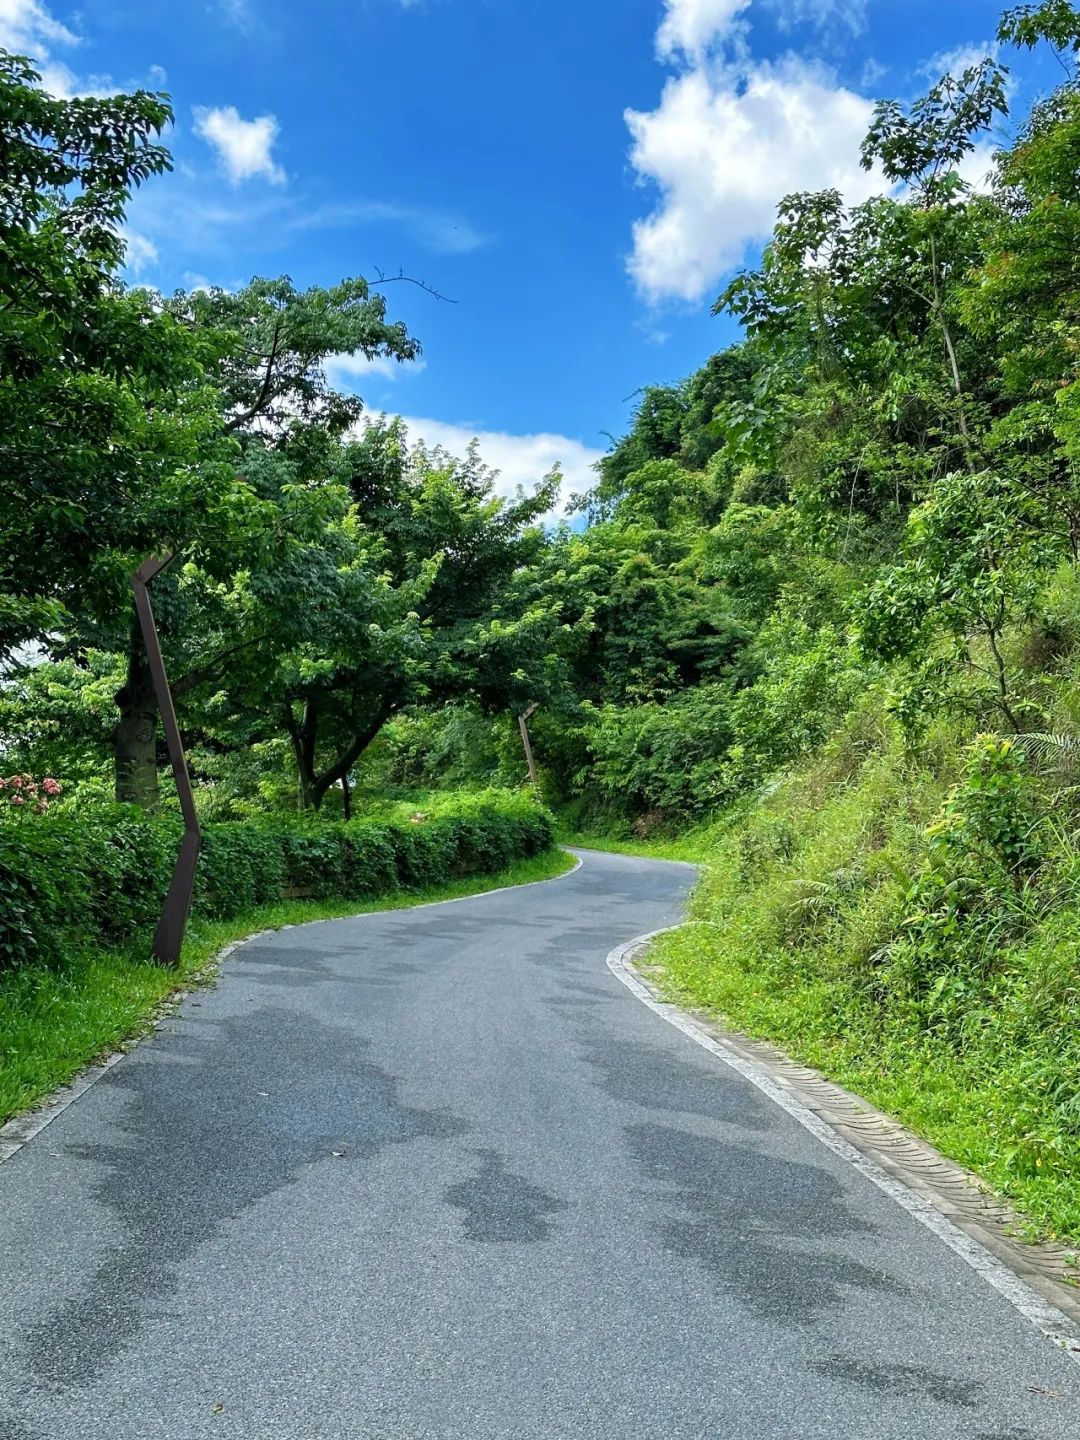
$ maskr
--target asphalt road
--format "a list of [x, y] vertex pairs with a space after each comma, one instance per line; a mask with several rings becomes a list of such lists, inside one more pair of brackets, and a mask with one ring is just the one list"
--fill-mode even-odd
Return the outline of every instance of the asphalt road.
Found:
[[1080, 1370], [936, 1237], [740, 1077], [640, 1003], [604, 966], [612, 946], [677, 919], [692, 872], [684, 866], [589, 854], [578, 873], [550, 883], [433, 907], [307, 926], [253, 941], [230, 959], [221, 985], [188, 999], [174, 1017], [0, 1169], [0, 1437], [4, 1440], [256, 1440], [855, 1440], [1075, 1440], [1080, 1433]]

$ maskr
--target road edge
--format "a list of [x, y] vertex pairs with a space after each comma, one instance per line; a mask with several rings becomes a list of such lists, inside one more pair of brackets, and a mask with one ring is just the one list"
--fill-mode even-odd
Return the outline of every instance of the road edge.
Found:
[[[937, 1237], [991, 1285], [1047, 1338], [1080, 1364], [1080, 1300], [1043, 1290], [1049, 1283], [1027, 1270], [1022, 1274], [1008, 1262], [985, 1229], [958, 1214], [948, 1198], [937, 1196], [922, 1176], [916, 1188], [906, 1182], [897, 1166], [881, 1164], [870, 1146], [861, 1150], [844, 1137], [819, 1109], [812, 1109], [765, 1065], [738, 1050], [693, 1015], [668, 1002], [633, 968], [633, 957], [657, 937], [679, 927], [675, 926], [647, 933], [614, 948], [606, 957], [607, 967], [643, 1004], [753, 1085]], [[943, 1165], [953, 1165], [940, 1156]]]

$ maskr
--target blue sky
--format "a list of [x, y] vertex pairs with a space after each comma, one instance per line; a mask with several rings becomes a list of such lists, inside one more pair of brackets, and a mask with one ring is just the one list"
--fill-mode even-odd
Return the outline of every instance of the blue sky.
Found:
[[[509, 483], [526, 480], [561, 460], [573, 489], [588, 482], [590, 462], [627, 423], [633, 390], [648, 382], [678, 380], [733, 337], [732, 327], [708, 313], [725, 275], [759, 250], [778, 198], [790, 190], [836, 185], [857, 201], [877, 185], [857, 168], [857, 147], [874, 97], [916, 95], [950, 58], [985, 51], [1001, 6], [980, 0], [524, 0], [84, 0], [0, 0], [0, 44], [33, 53], [56, 92], [145, 85], [170, 91], [178, 119], [170, 137], [177, 171], [148, 185], [131, 206], [131, 275], [165, 290], [211, 282], [233, 287], [256, 274], [289, 273], [299, 285], [404, 269], [452, 299], [450, 304], [400, 282], [387, 288], [391, 314], [406, 321], [425, 347], [421, 364], [384, 372], [341, 364], [334, 376], [362, 394], [370, 409], [404, 413], [420, 436], [460, 449], [472, 433]], [[1054, 82], [1052, 59], [1016, 61], [1016, 112]], [[972, 177], [987, 168], [984, 153], [973, 160]]]

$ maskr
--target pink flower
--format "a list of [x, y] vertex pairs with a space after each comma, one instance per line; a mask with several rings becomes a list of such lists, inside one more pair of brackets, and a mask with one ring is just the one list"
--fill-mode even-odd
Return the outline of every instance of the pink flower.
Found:
[[42, 814], [48, 809], [49, 798], [61, 794], [64, 788], [54, 777], [45, 777], [40, 782], [27, 772], [18, 775], [0, 776], [0, 791], [8, 791], [10, 804], [21, 806], [32, 803], [35, 813]]

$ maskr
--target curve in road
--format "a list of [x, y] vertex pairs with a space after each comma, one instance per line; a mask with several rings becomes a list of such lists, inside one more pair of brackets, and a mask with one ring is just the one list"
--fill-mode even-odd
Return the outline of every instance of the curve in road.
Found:
[[570, 1440], [1065, 1440], [1080, 1433], [1080, 1370], [938, 1238], [752, 1085], [637, 1001], [603, 963], [613, 946], [678, 920], [694, 872], [686, 866], [590, 853], [570, 877], [448, 904], [315, 924], [256, 938], [234, 953], [216, 990], [197, 994], [0, 1169], [0, 1440], [195, 1440]]

